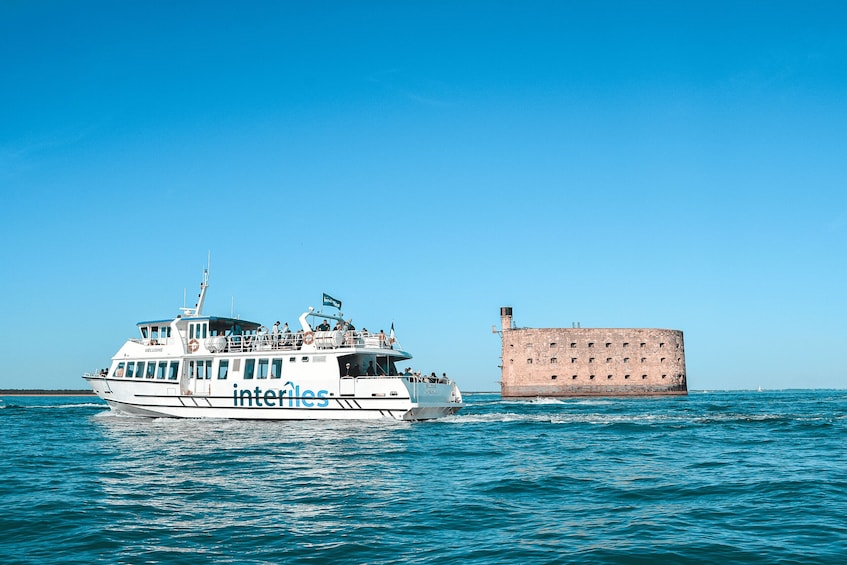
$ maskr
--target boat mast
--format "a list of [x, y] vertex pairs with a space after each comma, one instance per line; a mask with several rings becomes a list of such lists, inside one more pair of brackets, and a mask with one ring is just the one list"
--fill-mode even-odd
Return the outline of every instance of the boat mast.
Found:
[[210, 257], [209, 259], [209, 263], [203, 272], [203, 279], [200, 286], [200, 291], [197, 302], [194, 308], [182, 307], [183, 314], [190, 317], [202, 315], [202, 310], [208, 285], [210, 265]]

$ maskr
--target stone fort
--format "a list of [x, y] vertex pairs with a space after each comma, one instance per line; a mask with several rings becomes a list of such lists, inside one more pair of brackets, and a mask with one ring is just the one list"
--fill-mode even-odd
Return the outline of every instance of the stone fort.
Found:
[[683, 332], [678, 330], [633, 328], [513, 328], [512, 307], [501, 307], [502, 360], [501, 395], [505, 398], [549, 396], [622, 396], [687, 395], [687, 390]]

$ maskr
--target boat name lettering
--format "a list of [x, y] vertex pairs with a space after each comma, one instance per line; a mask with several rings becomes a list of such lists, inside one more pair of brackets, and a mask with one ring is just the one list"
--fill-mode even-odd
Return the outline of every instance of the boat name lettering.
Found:
[[328, 390], [315, 391], [310, 389], [303, 389], [298, 385], [289, 381], [285, 383], [284, 388], [280, 389], [268, 389], [264, 390], [257, 386], [252, 389], [239, 389], [237, 384], [233, 384], [233, 407], [253, 406], [262, 407], [314, 408], [324, 408], [329, 405]]
[[164, 348], [162, 347], [147, 347], [146, 349], [145, 347], [145, 352], [159, 352], [163, 351]]

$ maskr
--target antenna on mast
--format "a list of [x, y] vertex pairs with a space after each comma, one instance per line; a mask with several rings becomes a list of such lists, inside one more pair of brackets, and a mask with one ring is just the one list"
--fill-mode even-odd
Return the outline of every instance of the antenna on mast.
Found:
[[[197, 302], [194, 308], [190, 308], [185, 305], [181, 309], [186, 316], [201, 316], [206, 292], [208, 287], [209, 273], [208, 265], [204, 270]], [[184, 289], [184, 304], [186, 299]], [[209, 256], [209, 265], [210, 263], [210, 254]]]

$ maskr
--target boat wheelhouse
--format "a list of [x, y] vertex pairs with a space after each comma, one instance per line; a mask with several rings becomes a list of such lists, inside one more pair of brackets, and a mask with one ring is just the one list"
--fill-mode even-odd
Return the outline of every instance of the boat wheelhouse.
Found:
[[275, 323], [271, 331], [262, 324], [236, 318], [203, 315], [202, 310], [209, 280], [206, 270], [196, 306], [171, 319], [138, 322], [139, 337], [127, 340], [112, 359], [110, 368], [83, 376], [94, 390], [114, 411], [137, 416], [273, 420], [296, 419], [371, 419], [426, 420], [453, 414], [463, 407], [461, 393], [455, 382], [445, 377], [423, 376], [398, 368], [412, 357], [390, 334], [358, 331], [341, 315], [309, 309], [299, 316], [299, 328], [292, 330]]

